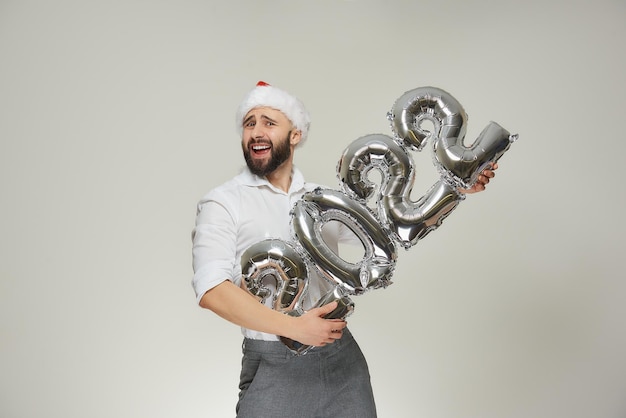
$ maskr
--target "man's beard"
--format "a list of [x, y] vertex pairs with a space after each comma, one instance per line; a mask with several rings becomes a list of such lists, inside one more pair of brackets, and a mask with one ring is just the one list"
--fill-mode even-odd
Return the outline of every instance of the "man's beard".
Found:
[[[291, 155], [291, 150], [289, 140], [291, 134], [291, 130], [284, 140], [278, 141], [274, 145], [268, 140], [251, 140], [247, 147], [242, 146], [244, 157], [248, 167], [252, 173], [261, 177], [264, 177], [275, 170], [286, 161], [288, 160]], [[249, 147], [253, 146], [255, 144], [268, 144], [272, 145], [270, 158], [268, 162], [252, 158]]]

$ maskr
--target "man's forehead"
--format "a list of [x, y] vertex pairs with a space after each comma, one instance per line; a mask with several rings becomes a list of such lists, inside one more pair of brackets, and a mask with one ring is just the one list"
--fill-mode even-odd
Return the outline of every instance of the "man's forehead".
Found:
[[273, 120], [282, 119], [288, 119], [284, 113], [277, 109], [271, 107], [267, 107], [263, 106], [264, 107], [256, 107], [252, 109], [245, 115], [244, 120], [247, 120], [251, 118], [264, 118]]

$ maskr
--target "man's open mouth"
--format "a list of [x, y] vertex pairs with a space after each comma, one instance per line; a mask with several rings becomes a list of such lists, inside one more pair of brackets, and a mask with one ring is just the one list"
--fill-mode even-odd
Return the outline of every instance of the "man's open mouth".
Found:
[[264, 155], [268, 153], [271, 149], [271, 144], [252, 144], [254, 145], [250, 145], [251, 152], [255, 154], [256, 155]]

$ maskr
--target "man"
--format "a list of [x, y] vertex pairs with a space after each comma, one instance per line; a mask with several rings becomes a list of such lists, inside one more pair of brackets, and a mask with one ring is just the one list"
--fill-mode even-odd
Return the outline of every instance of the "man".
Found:
[[[241, 255], [250, 246], [266, 238], [290, 239], [290, 210], [305, 192], [313, 190], [317, 185], [305, 182], [302, 173], [293, 165], [294, 150], [306, 140], [310, 124], [310, 118], [303, 104], [291, 94], [260, 81], [243, 100], [237, 112], [236, 121], [241, 137], [242, 148], [247, 167], [236, 177], [209, 192], [200, 202], [193, 237], [193, 284], [199, 305], [242, 327], [244, 337], [239, 399], [236, 409], [239, 418], [318, 417], [365, 418], [377, 416], [367, 363], [358, 345], [342, 320], [322, 318], [336, 307], [336, 302], [309, 310], [299, 318], [285, 315], [263, 305], [241, 288]], [[325, 229], [325, 242], [336, 250], [338, 241], [350, 240], [350, 232], [340, 224]], [[305, 356], [295, 356], [277, 337], [283, 336], [313, 347]], [[471, 192], [482, 190], [495, 173], [487, 169]]]

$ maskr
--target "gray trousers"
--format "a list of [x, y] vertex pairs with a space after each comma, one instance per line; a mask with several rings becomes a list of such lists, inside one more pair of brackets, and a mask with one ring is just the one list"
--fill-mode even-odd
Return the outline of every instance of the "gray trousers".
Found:
[[273, 342], [244, 339], [239, 399], [236, 410], [239, 418], [376, 418], [376, 410], [367, 363], [357, 343], [346, 328], [341, 339], [327, 346], [314, 348], [301, 356], [294, 355], [280, 342]]

